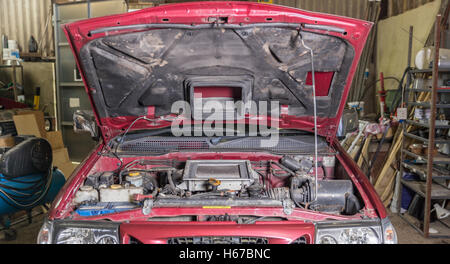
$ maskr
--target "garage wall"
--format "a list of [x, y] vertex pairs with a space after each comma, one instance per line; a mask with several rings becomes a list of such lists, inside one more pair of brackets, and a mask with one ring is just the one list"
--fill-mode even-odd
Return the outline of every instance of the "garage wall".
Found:
[[[377, 35], [377, 57], [376, 66], [377, 73], [383, 72], [384, 76], [393, 76], [400, 79], [407, 64], [409, 29], [411, 24], [413, 27], [412, 58], [410, 58], [414, 67], [414, 59], [417, 52], [423, 48], [432, 27], [441, 4], [441, 0], [436, 0], [415, 9], [407, 11], [400, 15], [391, 17], [387, 19], [379, 21]], [[386, 89], [397, 89], [397, 84], [393, 81], [391, 82], [386, 82]]]
[[40, 110], [43, 110], [51, 116], [55, 116], [56, 111], [55, 110], [56, 105], [55, 104], [56, 99], [55, 90], [55, 64], [52, 62], [24, 62], [22, 63], [24, 70], [24, 84], [26, 100], [31, 104], [33, 103], [36, 87], [40, 87]]
[[333, 14], [361, 19], [365, 17], [365, 12], [367, 5], [368, 1], [364, 0], [300, 0], [273, 0], [274, 4], [289, 6], [311, 11]]
[[[28, 42], [32, 34], [37, 42], [42, 42], [42, 54], [44, 57], [53, 56], [54, 52], [53, 31], [51, 20], [51, 0], [0, 0], [0, 35], [5, 34], [10, 40], [17, 40], [21, 52], [28, 52]], [[47, 29], [45, 32], [45, 26], [47, 23]]]

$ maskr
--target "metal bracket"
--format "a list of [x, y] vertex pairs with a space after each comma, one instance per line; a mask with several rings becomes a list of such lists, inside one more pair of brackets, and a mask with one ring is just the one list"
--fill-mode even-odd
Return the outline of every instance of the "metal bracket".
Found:
[[144, 201], [142, 209], [142, 213], [145, 215], [149, 215], [151, 213], [154, 203], [153, 199], [148, 199], [144, 200]]

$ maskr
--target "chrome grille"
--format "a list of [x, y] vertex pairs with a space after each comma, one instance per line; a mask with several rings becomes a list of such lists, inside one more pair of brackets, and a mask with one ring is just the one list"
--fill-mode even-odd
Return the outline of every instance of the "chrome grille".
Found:
[[168, 244], [268, 244], [268, 238], [252, 237], [233, 237], [225, 236], [223, 237], [177, 237], [168, 239]]

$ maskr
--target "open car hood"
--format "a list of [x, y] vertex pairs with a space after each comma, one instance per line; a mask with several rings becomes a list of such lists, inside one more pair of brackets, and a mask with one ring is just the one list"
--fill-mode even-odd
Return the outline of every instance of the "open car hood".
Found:
[[[168, 127], [174, 119], [181, 118], [172, 108], [173, 102], [180, 101], [192, 102], [195, 93], [210, 98], [228, 98], [245, 101], [269, 101], [269, 109], [276, 107], [280, 114], [278, 125], [282, 128], [300, 129], [314, 131], [314, 109], [311, 54], [308, 48], [313, 50], [318, 134], [330, 140], [334, 138], [358, 62], [372, 23], [360, 20], [272, 5], [243, 2], [192, 2], [179, 4], [166, 5], [123, 14], [84, 20], [64, 25], [64, 30], [73, 51], [103, 137], [107, 141], [127, 129], [137, 117], [146, 116], [155, 122], [137, 122], [132, 129]], [[269, 120], [269, 115], [257, 117]], [[252, 119], [249, 113], [245, 119]]]

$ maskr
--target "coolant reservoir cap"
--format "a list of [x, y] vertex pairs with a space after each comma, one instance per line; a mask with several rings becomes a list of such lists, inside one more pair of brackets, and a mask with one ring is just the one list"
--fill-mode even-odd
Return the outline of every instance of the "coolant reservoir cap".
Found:
[[118, 189], [122, 188], [122, 186], [118, 184], [114, 184], [109, 187], [112, 189]]
[[136, 176], [140, 176], [140, 172], [131, 172], [127, 175], [130, 176], [135, 177]]
[[209, 178], [208, 181], [209, 184], [213, 186], [219, 186], [221, 183], [221, 181], [214, 178]]

